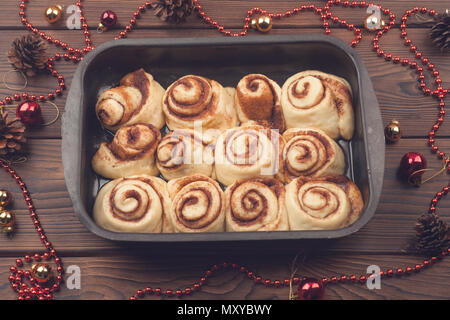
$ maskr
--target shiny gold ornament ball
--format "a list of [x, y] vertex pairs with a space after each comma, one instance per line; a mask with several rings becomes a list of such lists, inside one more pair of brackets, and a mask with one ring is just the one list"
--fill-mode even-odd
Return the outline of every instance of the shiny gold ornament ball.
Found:
[[11, 201], [12, 197], [10, 192], [6, 190], [0, 190], [0, 206], [3, 207], [7, 206]]
[[7, 226], [9, 227], [4, 227], [2, 230], [2, 232], [8, 235], [11, 235], [14, 231], [14, 227], [12, 226]]
[[385, 127], [385, 137], [387, 142], [392, 143], [396, 142], [400, 140], [402, 136], [402, 132], [399, 121], [393, 120]]
[[263, 15], [258, 18], [256, 24], [257, 30], [264, 33], [269, 32], [272, 28], [272, 18], [268, 16]]
[[382, 29], [385, 25], [385, 21], [383, 20], [379, 20], [376, 16], [370, 15], [369, 17], [368, 15], [364, 21], [364, 28], [370, 31], [376, 31]]
[[107, 27], [100, 22], [99, 22], [97, 28], [97, 30], [98, 32], [102, 32], [107, 31]]
[[47, 22], [52, 24], [56, 22], [61, 19], [62, 13], [63, 8], [59, 5], [49, 6], [45, 11], [45, 17], [47, 21]]
[[31, 268], [31, 272], [36, 281], [42, 283], [48, 282], [53, 276], [53, 271], [51, 267], [47, 264], [41, 263], [34, 263]]
[[0, 213], [0, 227], [9, 227], [13, 225], [15, 220], [15, 216], [14, 216], [13, 212], [12, 212], [8, 210], [2, 210]]

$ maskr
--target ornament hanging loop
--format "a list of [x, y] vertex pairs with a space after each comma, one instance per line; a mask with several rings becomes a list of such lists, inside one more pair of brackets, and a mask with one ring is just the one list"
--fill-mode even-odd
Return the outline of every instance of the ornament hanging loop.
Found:
[[[10, 90], [22, 90], [26, 88], [28, 84], [28, 80], [27, 76], [21, 71], [16, 69], [15, 70], [11, 70], [3, 74], [3, 83], [6, 88]], [[24, 80], [24, 84], [21, 86], [12, 86], [7, 83], [7, 77], [11, 72], [16, 72], [20, 74], [23, 78]]]
[[54, 124], [59, 118], [60, 114], [60, 110], [58, 106], [54, 103], [49, 101], [46, 102], [51, 105], [55, 108], [56, 112], [56, 116], [51, 120], [40, 125], [43, 126], [48, 126]]
[[445, 158], [443, 161], [443, 167], [427, 178], [425, 180], [417, 179], [417, 177], [420, 177], [422, 173], [432, 171], [434, 171], [434, 169], [423, 169], [414, 171], [408, 178], [408, 183], [415, 186], [419, 186], [425, 183], [430, 181], [444, 172], [445, 172], [450, 161], [450, 158]]

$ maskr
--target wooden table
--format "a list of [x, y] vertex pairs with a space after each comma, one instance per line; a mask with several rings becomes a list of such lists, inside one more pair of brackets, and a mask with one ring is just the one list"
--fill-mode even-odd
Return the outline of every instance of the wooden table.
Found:
[[[62, 169], [60, 121], [48, 127], [29, 130], [29, 161], [15, 166], [31, 190], [42, 223], [50, 240], [63, 258], [64, 266], [77, 265], [81, 268], [81, 290], [69, 290], [64, 288], [56, 295], [56, 299], [126, 299], [138, 289], [148, 286], [177, 289], [193, 284], [208, 266], [226, 260], [246, 264], [257, 273], [273, 280], [289, 277], [291, 261], [300, 252], [299, 274], [320, 277], [324, 275], [364, 273], [368, 265], [376, 264], [383, 268], [406, 266], [420, 262], [421, 258], [404, 254], [402, 250], [414, 233], [413, 228], [416, 218], [426, 210], [432, 197], [449, 179], [445, 174], [418, 188], [408, 187], [395, 176], [401, 156], [408, 151], [422, 152], [428, 159], [430, 168], [438, 168], [441, 164], [427, 147], [426, 135], [436, 119], [438, 108], [436, 101], [418, 92], [415, 71], [385, 62], [371, 50], [371, 36], [364, 30], [364, 38], [356, 50], [362, 57], [370, 73], [380, 103], [384, 124], [395, 118], [401, 122], [405, 137], [398, 143], [386, 146], [386, 167], [382, 197], [374, 218], [356, 234], [339, 240], [308, 242], [214, 244], [165, 246], [156, 245], [132, 246], [108, 241], [91, 234], [76, 217], [66, 188]], [[417, 275], [382, 281], [381, 290], [369, 290], [364, 286], [352, 284], [339, 284], [327, 287], [325, 299], [449, 299], [450, 259], [446, 260]], [[6, 173], [0, 172], [1, 186], [12, 191], [15, 199], [14, 210], [17, 215], [17, 232], [13, 238], [0, 237], [0, 298], [14, 300], [15, 296], [8, 283], [9, 267], [19, 257], [43, 250], [16, 185]], [[288, 288], [265, 288], [255, 284], [240, 273], [227, 272], [212, 278], [205, 289], [191, 297], [198, 299], [288, 299]], [[255, 6], [283, 12], [298, 5], [299, 1], [237, 0], [202, 0], [205, 11], [236, 31], [248, 9]], [[178, 26], [162, 23], [149, 12], [138, 22], [138, 29], [129, 37], [212, 37], [221, 35], [202, 24], [193, 14], [186, 23]], [[91, 25], [94, 45], [113, 38], [116, 32], [110, 31], [99, 35], [95, 31], [99, 13], [108, 8], [118, 13], [120, 22], [127, 21], [139, 2], [134, 0], [112, 1], [106, 0], [84, 1], [86, 18]], [[27, 15], [36, 26], [76, 47], [84, 45], [82, 32], [65, 28], [65, 20], [55, 25], [48, 25], [43, 17], [44, 7], [55, 1], [29, 1]], [[26, 33], [18, 18], [18, 1], [3, 0], [0, 12], [0, 27], [1, 31], [0, 52], [6, 52], [14, 38]], [[409, 35], [440, 70], [446, 88], [450, 82], [450, 58], [430, 45], [427, 27], [417, 26], [409, 29]], [[308, 13], [275, 23], [272, 34], [321, 33], [318, 16]], [[383, 38], [382, 44], [395, 55], [413, 57], [400, 41], [398, 28]], [[45, 93], [56, 84], [53, 78], [44, 75], [29, 80], [28, 92]], [[335, 13], [360, 26], [366, 13], [361, 9], [338, 8]], [[405, 0], [379, 1], [400, 17], [413, 3]], [[69, 88], [76, 65], [66, 62], [60, 62], [55, 65], [63, 74]], [[444, 125], [439, 131], [438, 140], [446, 152], [450, 151], [450, 125]], [[446, 8], [447, 0], [419, 1], [441, 13]], [[439, 205], [439, 213], [449, 223], [450, 201], [443, 200]], [[344, 30], [333, 28], [332, 34], [349, 42], [352, 35]], [[3, 53], [0, 57], [0, 73], [12, 70]], [[43, 109], [46, 120], [53, 118], [54, 110], [47, 106]], [[55, 101], [63, 112], [66, 93]], [[1, 86], [0, 96], [11, 95], [11, 91]], [[67, 0], [59, 0], [60, 4], [67, 6], [74, 2]]]

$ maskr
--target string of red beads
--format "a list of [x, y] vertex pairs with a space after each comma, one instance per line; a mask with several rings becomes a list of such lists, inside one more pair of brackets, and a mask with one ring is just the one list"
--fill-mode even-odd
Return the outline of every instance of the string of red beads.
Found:
[[[418, 76], [419, 87], [425, 95], [437, 98], [439, 102], [439, 112], [437, 120], [429, 133], [429, 143], [432, 151], [436, 153], [440, 159], [445, 159], [450, 172], [450, 161], [435, 143], [435, 135], [444, 120], [445, 112], [445, 97], [448, 93], [448, 89], [444, 89], [438, 71], [433, 63], [413, 44], [411, 39], [407, 38], [407, 20], [414, 13], [427, 13], [432, 16], [436, 15], [436, 11], [423, 7], [415, 7], [405, 12], [401, 19], [401, 38], [415, 55], [415, 59], [420, 61], [423, 66], [419, 66], [416, 62], [387, 53], [380, 46], [379, 42], [383, 35], [396, 25], [396, 15], [387, 8], [379, 6], [385, 16], [389, 16], [389, 23], [376, 33], [372, 41], [373, 49], [378, 56], [388, 61], [415, 69]], [[24, 195], [31, 217], [42, 242], [48, 251], [42, 255], [25, 256], [25, 262], [55, 259], [58, 274], [52, 288], [44, 288], [33, 280], [29, 272], [16, 269], [23, 266], [23, 260], [17, 259], [15, 267], [11, 267], [11, 275], [9, 279], [13, 288], [18, 294], [19, 299], [52, 299], [52, 293], [58, 290], [62, 280], [63, 266], [52, 245], [48, 240], [38, 218], [28, 190], [20, 177], [4, 162], [0, 160], [0, 165], [16, 180]], [[255, 7], [249, 10], [244, 20], [243, 29], [239, 32], [233, 32], [222, 25], [217, 21], [208, 16], [198, 0], [194, 0], [194, 8], [200, 18], [226, 36], [245, 36], [248, 32], [252, 16], [256, 14], [268, 15], [271, 19], [280, 19], [297, 15], [302, 12], [313, 12], [319, 16], [326, 34], [331, 34], [330, 21], [334, 24], [353, 32], [355, 36], [350, 45], [355, 48], [362, 39], [361, 29], [335, 15], [330, 11], [332, 6], [340, 5], [344, 7], [363, 8], [371, 5], [365, 1], [352, 1], [330, 0], [324, 7], [318, 7], [313, 4], [300, 6], [284, 12], [273, 13], [259, 7]], [[62, 95], [62, 91], [66, 88], [64, 78], [54, 67], [54, 63], [62, 59], [76, 63], [82, 60], [83, 56], [94, 49], [88, 28], [87, 21], [83, 13], [82, 0], [76, 3], [80, 11], [83, 34], [85, 38], [86, 47], [80, 48], [73, 48], [66, 43], [41, 31], [30, 23], [25, 13], [27, 0], [21, 0], [19, 6], [19, 14], [22, 24], [30, 31], [66, 52], [63, 54], [57, 53], [47, 61], [47, 71], [58, 80], [58, 88], [45, 95], [37, 96], [26, 92], [13, 94], [0, 101], [0, 106], [21, 100], [40, 101], [52, 100], [57, 96]], [[256, 275], [245, 267], [234, 264], [225, 263], [220, 266], [216, 265], [207, 271], [200, 281], [183, 290], [167, 290], [163, 292], [160, 288], [139, 290], [129, 299], [136, 299], [150, 294], [165, 295], [169, 297], [185, 295], [200, 290], [212, 273], [221, 269], [231, 267], [247, 274], [248, 278], [260, 284], [278, 287], [290, 285], [291, 279], [284, 279], [283, 281], [266, 279]], [[449, 254], [448, 249], [436, 257], [432, 257], [413, 267], [390, 269], [380, 272], [380, 276], [404, 275], [419, 271]], [[126, 38], [136, 25], [137, 21], [146, 10], [151, 8], [151, 2], [147, 1], [138, 7], [129, 22], [115, 39]], [[342, 275], [321, 279], [322, 284], [353, 282], [364, 283], [370, 275]], [[430, 205], [429, 212], [435, 214], [436, 205], [443, 195], [448, 194], [448, 185], [433, 198]], [[433, 90], [426, 85], [425, 66], [432, 74], [437, 89]], [[295, 276], [292, 280], [293, 284], [298, 284], [302, 280]], [[23, 282], [27, 278], [32, 287]]]
[[[203, 274], [199, 281], [183, 289], [178, 289], [174, 290], [170, 289], [153, 288], [149, 287], [137, 290], [135, 294], [128, 299], [133, 300], [153, 295], [159, 296], [174, 297], [181, 297], [185, 295], [190, 295], [200, 290], [207, 283], [209, 278], [217, 271], [230, 270], [246, 274], [247, 278], [257, 284], [267, 287], [274, 287], [278, 288], [287, 287], [291, 285], [297, 285], [308, 277], [293, 276], [292, 279], [276, 280], [265, 279], [251, 271], [245, 266], [233, 263], [223, 262], [225, 263], [214, 265]], [[414, 272], [417, 273], [430, 266], [450, 254], [450, 248], [446, 251], [444, 251], [438, 256], [434, 256], [429, 259], [424, 260], [421, 264], [416, 264], [413, 266], [407, 266], [403, 268], [395, 268], [384, 271], [380, 271], [379, 276], [383, 278], [388, 277], [408, 275]], [[324, 286], [331, 284], [342, 283], [354, 283], [365, 284], [368, 279], [376, 274], [354, 275], [337, 275], [329, 277], [325, 277], [320, 280]]]
[[[18, 295], [18, 300], [29, 300], [33, 299], [48, 300], [53, 298], [53, 293], [59, 290], [63, 278], [62, 276], [64, 271], [61, 258], [57, 254], [52, 244], [48, 239], [44, 230], [41, 224], [28, 188], [16, 171], [9, 166], [10, 165], [0, 159], [0, 165], [16, 182], [21, 190], [31, 218], [40, 239], [47, 251], [42, 254], [36, 253], [32, 256], [26, 255], [23, 259], [16, 259], [16, 266], [10, 267], [10, 272], [9, 281], [13, 289]], [[18, 269], [24, 266], [24, 262], [29, 263], [34, 261], [39, 262], [43, 260], [47, 261], [51, 260], [55, 261], [57, 274], [51, 287], [46, 287], [36, 281], [28, 270], [25, 271]]]

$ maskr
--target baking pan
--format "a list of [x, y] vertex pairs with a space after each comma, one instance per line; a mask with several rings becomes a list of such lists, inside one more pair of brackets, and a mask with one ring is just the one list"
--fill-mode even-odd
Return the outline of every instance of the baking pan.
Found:
[[[369, 75], [360, 58], [353, 49], [340, 40], [330, 36], [309, 34], [282, 36], [260, 36], [240, 38], [181, 38], [159, 39], [124, 39], [104, 43], [87, 55], [79, 65], [72, 82], [62, 121], [62, 156], [66, 183], [75, 211], [87, 228], [98, 236], [112, 240], [142, 242], [172, 242], [313, 239], [336, 238], [354, 233], [367, 223], [375, 213], [382, 187], [384, 168], [384, 135], [379, 107]], [[100, 180], [90, 166], [91, 159], [101, 141], [113, 139], [102, 128], [96, 117], [95, 108], [97, 98], [102, 91], [116, 85], [124, 75], [141, 67], [151, 74], [165, 88], [180, 77], [189, 74], [196, 74], [216, 80], [224, 86], [235, 86], [244, 75], [251, 73], [262, 73], [274, 80], [281, 86], [288, 77], [303, 70], [315, 69], [340, 76], [348, 80], [352, 88], [355, 112], [355, 134], [350, 142], [340, 141], [346, 155], [347, 169], [346, 175], [356, 183], [362, 192], [365, 206], [359, 220], [346, 228], [335, 230], [211, 233], [145, 234], [117, 233], [99, 228], [92, 218], [92, 210], [98, 188], [108, 180]]]

